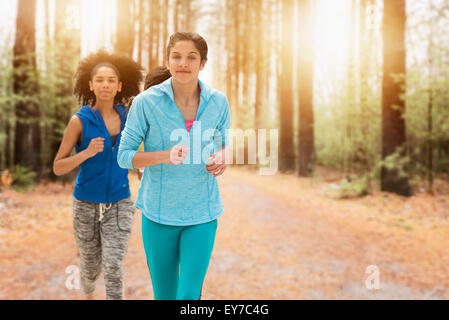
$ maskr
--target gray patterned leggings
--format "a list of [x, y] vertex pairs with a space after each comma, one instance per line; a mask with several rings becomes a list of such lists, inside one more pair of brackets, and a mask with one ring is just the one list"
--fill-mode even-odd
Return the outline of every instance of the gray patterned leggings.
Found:
[[73, 198], [73, 212], [72, 212], [74, 232], [77, 246], [80, 258], [80, 283], [85, 294], [89, 294], [93, 292], [95, 288], [95, 282], [99, 278], [101, 271], [103, 271], [106, 295], [106, 299], [123, 299], [123, 263], [128, 247], [128, 241], [132, 226], [134, 210], [133, 202], [130, 197], [114, 203], [105, 205], [97, 203], [83, 201]]

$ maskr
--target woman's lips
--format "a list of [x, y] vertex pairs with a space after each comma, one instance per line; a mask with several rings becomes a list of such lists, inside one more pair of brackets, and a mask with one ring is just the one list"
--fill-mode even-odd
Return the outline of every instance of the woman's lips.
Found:
[[181, 73], [186, 74], [191, 72], [188, 71], [177, 71], [177, 73]]

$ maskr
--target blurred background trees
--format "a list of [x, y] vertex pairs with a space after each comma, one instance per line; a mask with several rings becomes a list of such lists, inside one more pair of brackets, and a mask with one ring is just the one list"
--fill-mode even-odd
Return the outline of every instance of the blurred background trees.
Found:
[[[191, 0], [122, 0], [108, 1], [65, 0], [5, 0], [7, 9], [2, 15], [0, 61], [0, 171], [14, 171], [16, 164], [28, 169], [19, 173], [35, 172], [35, 181], [45, 178], [56, 179], [51, 172], [51, 165], [69, 118], [79, 107], [71, 95], [74, 71], [80, 58], [102, 47], [131, 56], [147, 70], [166, 63], [165, 47], [171, 33], [181, 30], [196, 31], [205, 37], [209, 45], [209, 60], [201, 76], [214, 87], [226, 93], [231, 107], [233, 129], [279, 129], [279, 141], [268, 141], [279, 145], [279, 171], [313, 177], [318, 168], [325, 167], [339, 171], [346, 176], [345, 185], [356, 190], [356, 195], [367, 194], [375, 188], [404, 195], [411, 195], [414, 189], [425, 182], [428, 190], [433, 191], [435, 179], [447, 179], [449, 172], [449, 49], [449, 2], [439, 0], [402, 0], [392, 1], [370, 0]], [[247, 142], [239, 148], [247, 149]]]

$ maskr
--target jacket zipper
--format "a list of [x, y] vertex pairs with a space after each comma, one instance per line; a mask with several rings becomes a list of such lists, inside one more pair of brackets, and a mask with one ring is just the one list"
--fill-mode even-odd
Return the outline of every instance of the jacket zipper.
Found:
[[[106, 203], [109, 203], [109, 193], [110, 179], [111, 179], [110, 175], [110, 171], [111, 163], [112, 159], [108, 159], [107, 163], [107, 167], [106, 169], [108, 180], [107, 179], [106, 192]], [[112, 142], [108, 131], [103, 118], [100, 113], [99, 115], [101, 119], [106, 137], [106, 138], [110, 143], [112, 147], [112, 154], [114, 150], [114, 146], [112, 144]], [[121, 118], [120, 113], [119, 112], [120, 120], [122, 123]], [[115, 106], [112, 107], [115, 109]]]
[[[195, 122], [199, 121], [198, 117], [200, 109], [200, 108], [202, 105], [201, 92], [200, 94], [199, 101], [196, 115], [194, 121], [194, 123], [192, 123], [192, 128]], [[183, 121], [184, 127], [189, 135], [190, 137], [190, 134], [188, 130], [187, 131], [187, 126], [185, 122], [185, 119], [180, 109], [176, 104], [173, 97], [173, 102], [176, 107], [176, 110], [177, 108], [179, 112]]]

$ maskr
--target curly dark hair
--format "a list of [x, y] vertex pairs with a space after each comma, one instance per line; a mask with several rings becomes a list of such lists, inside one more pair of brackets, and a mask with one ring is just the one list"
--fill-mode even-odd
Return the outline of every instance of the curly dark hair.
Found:
[[115, 95], [114, 104], [126, 105], [129, 99], [133, 97], [139, 93], [139, 86], [143, 78], [143, 68], [136, 62], [130, 58], [124, 55], [112, 53], [112, 54], [103, 49], [101, 49], [94, 53], [90, 54], [79, 62], [75, 75], [75, 84], [73, 93], [77, 98], [80, 104], [94, 106], [96, 99], [95, 95], [91, 90], [90, 92], [89, 82], [92, 78], [94, 69], [100, 64], [111, 65], [122, 83], [122, 90]]

